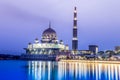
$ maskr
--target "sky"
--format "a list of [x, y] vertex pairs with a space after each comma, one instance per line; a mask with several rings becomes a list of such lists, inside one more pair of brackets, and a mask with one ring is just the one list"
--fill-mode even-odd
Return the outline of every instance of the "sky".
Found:
[[80, 50], [84, 50], [88, 49], [88, 45], [97, 45], [99, 46], [99, 50], [107, 50], [114, 49], [114, 46], [119, 46], [120, 44], [120, 0], [0, 0], [0, 53], [9, 53], [18, 54], [26, 52], [22, 49], [26, 47], [27, 47], [28, 43], [30, 42], [34, 42], [35, 37], [36, 38], [41, 39], [42, 32], [49, 27], [49, 22], [50, 20], [52, 24], [52, 28], [57, 32], [58, 39], [64, 41], [64, 43], [69, 45], [71, 50], [72, 40], [73, 17], [73, 13], [74, 7], [75, 5], [77, 7], [78, 15], [78, 28], [79, 48]]

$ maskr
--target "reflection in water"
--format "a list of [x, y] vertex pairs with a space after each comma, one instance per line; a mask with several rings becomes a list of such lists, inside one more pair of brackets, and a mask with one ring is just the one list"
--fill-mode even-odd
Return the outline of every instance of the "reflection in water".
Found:
[[29, 61], [28, 64], [28, 80], [120, 80], [120, 65], [118, 64], [109, 64], [93, 63], [88, 63], [72, 62], [44, 62], [40, 61], [42, 62], [36, 61]]

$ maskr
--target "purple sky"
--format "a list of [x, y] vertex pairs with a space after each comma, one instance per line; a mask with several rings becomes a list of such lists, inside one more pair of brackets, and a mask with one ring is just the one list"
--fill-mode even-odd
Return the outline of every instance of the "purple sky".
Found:
[[79, 49], [88, 49], [88, 45], [91, 44], [95, 44], [99, 46], [100, 50], [113, 49], [114, 49], [114, 46], [119, 45], [120, 45], [120, 0], [70, 0], [0, 0], [0, 51], [3, 50], [9, 50], [21, 52], [24, 52], [23, 48], [27, 46], [28, 42], [33, 42], [36, 37], [40, 38], [41, 40], [41, 35], [43, 31], [47, 28], [48, 28], [48, 22], [51, 21], [52, 23], [52, 28], [57, 31], [58, 38], [63, 40], [65, 44], [68, 44], [71, 48], [73, 18], [73, 10], [75, 5], [77, 6], [78, 16], [78, 25], [79, 33], [78, 31], [79, 43]]

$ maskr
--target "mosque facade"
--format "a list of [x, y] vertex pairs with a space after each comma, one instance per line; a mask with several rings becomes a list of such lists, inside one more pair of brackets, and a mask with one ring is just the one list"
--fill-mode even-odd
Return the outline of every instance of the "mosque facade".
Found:
[[58, 40], [58, 37], [56, 32], [53, 28], [52, 30], [51, 23], [49, 23], [49, 28], [48, 28], [44, 31], [43, 31], [41, 40], [40, 41], [37, 37], [34, 42], [35, 43], [29, 43], [27, 48], [25, 48], [27, 54], [53, 54], [64, 51], [68, 51], [69, 49], [68, 45], [65, 45], [63, 41], [62, 40]]

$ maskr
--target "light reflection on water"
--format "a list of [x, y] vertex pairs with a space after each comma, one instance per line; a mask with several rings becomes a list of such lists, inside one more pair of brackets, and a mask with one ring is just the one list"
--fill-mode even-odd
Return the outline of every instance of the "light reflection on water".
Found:
[[29, 61], [28, 64], [28, 80], [120, 80], [120, 65], [118, 64], [110, 64], [94, 63], [88, 63], [72, 62], [44, 62], [40, 61], [42, 62], [36, 61]]

